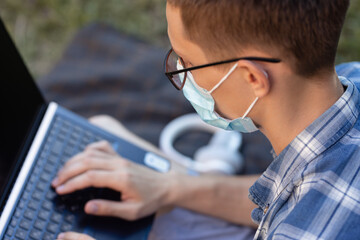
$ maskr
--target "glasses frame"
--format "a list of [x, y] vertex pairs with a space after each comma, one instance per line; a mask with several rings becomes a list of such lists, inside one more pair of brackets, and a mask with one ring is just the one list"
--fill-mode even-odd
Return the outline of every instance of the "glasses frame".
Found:
[[[229, 63], [241, 60], [255, 61], [259, 61], [273, 63], [279, 63], [282, 61], [279, 59], [274, 58], [254, 57], [243, 57], [220, 61], [212, 63], [205, 64], [192, 67], [186, 68], [179, 70], [168, 72], [167, 66], [168, 66], [167, 62], [171, 53], [174, 52], [175, 54], [175, 51], [171, 48], [166, 55], [164, 63], [165, 73], [165, 74], [177, 90], [182, 90], [186, 80], [188, 70], [189, 71], [191, 71], [199, 69], [208, 67], [213, 66]], [[184, 76], [184, 80], [181, 86], [179, 87], [173, 80], [173, 75], [179, 74], [180, 73], [185, 73]], [[183, 59], [179, 56], [179, 58], [183, 66], [185, 66]]]

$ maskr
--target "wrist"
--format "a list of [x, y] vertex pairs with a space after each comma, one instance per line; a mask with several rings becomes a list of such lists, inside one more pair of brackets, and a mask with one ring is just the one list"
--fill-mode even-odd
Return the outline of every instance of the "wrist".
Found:
[[164, 190], [165, 188], [162, 204], [164, 206], [169, 206], [176, 205], [176, 201], [177, 202], [180, 195], [181, 189], [181, 184], [179, 184], [183, 175], [176, 172], [170, 172], [166, 174], [164, 174], [165, 179], [163, 179], [165, 186]]

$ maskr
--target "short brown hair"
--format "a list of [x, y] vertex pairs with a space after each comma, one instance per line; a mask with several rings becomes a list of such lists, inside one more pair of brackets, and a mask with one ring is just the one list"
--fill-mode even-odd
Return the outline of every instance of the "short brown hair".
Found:
[[219, 52], [225, 53], [229, 56], [245, 47], [250, 46], [269, 50], [276, 49], [282, 56], [274, 56], [290, 61], [293, 71], [301, 76], [311, 76], [322, 70], [328, 70], [334, 66], [337, 47], [345, 17], [349, 4], [349, 0], [167, 0], [171, 6], [180, 8], [181, 16], [186, 32], [187, 37], [204, 49], [209, 58], [213, 58], [215, 54], [219, 56]]

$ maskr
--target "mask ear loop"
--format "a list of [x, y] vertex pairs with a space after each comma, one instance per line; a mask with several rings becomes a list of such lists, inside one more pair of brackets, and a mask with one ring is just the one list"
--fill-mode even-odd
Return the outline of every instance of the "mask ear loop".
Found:
[[[252, 104], [250, 105], [248, 109], [245, 113], [242, 118], [243, 119], [247, 116], [254, 106], [259, 99], [259, 97], [256, 97], [256, 98]], [[264, 69], [263, 72], [266, 77], [267, 79], [268, 77], [268, 75], [266, 71]]]
[[219, 83], [214, 86], [209, 92], [210, 94], [215, 90], [228, 78], [230, 74], [232, 74], [235, 69], [237, 68], [238, 64], [237, 62], [230, 70], [219, 82]]
[[254, 106], [259, 99], [259, 97], [256, 97], [256, 98], [253, 102], [249, 107], [247, 111], [245, 113], [242, 118], [243, 119], [247, 116]]
[[[230, 70], [219, 82], [219, 83], [214, 86], [209, 92], [210, 94], [220, 86], [229, 76], [229, 75], [233, 73], [233, 71], [237, 68], [238, 64], [237, 62]], [[256, 97], [256, 98], [253, 102], [249, 107], [245, 113], [242, 117], [243, 120], [250, 112], [259, 99], [259, 97]], [[266, 77], [267, 79], [268, 77], [268, 76], [267, 72], [263, 71]]]

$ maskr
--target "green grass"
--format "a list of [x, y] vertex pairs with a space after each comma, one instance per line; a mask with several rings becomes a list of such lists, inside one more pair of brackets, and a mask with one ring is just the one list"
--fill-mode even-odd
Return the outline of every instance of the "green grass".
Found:
[[38, 77], [48, 72], [60, 57], [62, 52], [68, 43], [79, 28], [91, 22], [98, 21], [109, 23], [124, 32], [134, 35], [158, 45], [165, 45], [167, 40], [166, 35], [165, 1], [161, 0], [107, 0], [103, 1], [97, 0], [0, 0], [0, 14], [13, 37], [26, 62], [34, 76]]
[[[109, 23], [124, 32], [138, 37], [160, 46], [167, 46], [166, 24], [165, 13], [165, 0], [50, 0], [0, 0], [0, 14], [10, 31], [26, 62], [34, 76], [39, 77], [47, 73], [60, 57], [62, 52], [77, 30], [88, 23], [98, 21]], [[360, 60], [360, 16], [358, 13], [360, 10], [360, 0], [352, 0], [351, 6], [340, 42], [339, 51], [337, 62]]]

